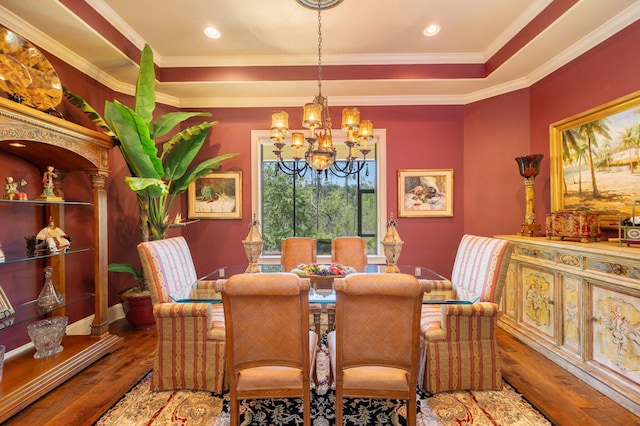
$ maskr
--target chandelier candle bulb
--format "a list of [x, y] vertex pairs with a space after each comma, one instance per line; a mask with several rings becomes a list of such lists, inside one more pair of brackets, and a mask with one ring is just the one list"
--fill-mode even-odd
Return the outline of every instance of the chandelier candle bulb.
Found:
[[272, 119], [271, 130], [277, 130], [281, 131], [285, 133], [288, 131], [288, 118], [289, 114], [284, 111], [277, 111], [272, 113]]
[[303, 133], [298, 132], [294, 132], [291, 136], [292, 137], [291, 142], [291, 147], [294, 148], [301, 148], [304, 146], [305, 138]]
[[320, 150], [331, 150], [333, 147], [332, 138], [333, 137], [329, 134], [325, 135], [321, 135], [319, 138], [318, 146]]
[[353, 107], [345, 107], [342, 112], [342, 130], [347, 131], [354, 130], [358, 130], [360, 123], [360, 112], [357, 108]]
[[321, 123], [320, 118], [321, 120], [322, 105], [314, 102], [305, 104], [303, 112], [303, 121], [302, 125], [306, 128], [312, 129], [320, 126]]

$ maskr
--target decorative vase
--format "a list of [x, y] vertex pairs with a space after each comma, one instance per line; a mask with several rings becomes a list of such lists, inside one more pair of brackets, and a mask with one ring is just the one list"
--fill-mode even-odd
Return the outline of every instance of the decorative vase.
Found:
[[249, 264], [245, 272], [250, 273], [260, 272], [260, 269], [257, 263], [262, 251], [264, 242], [259, 231], [259, 223], [257, 220], [255, 212], [249, 226], [249, 232], [246, 238], [242, 241]]
[[381, 243], [383, 247], [384, 253], [387, 260], [387, 267], [385, 271], [387, 273], [398, 273], [399, 269], [397, 266], [397, 261], [400, 255], [404, 242], [402, 241], [396, 228], [397, 225], [392, 212], [389, 220], [387, 223], [387, 231], [385, 237]]
[[53, 267], [48, 266], [44, 268], [45, 280], [44, 285], [35, 303], [36, 311], [41, 314], [44, 313], [49, 312], [58, 307], [63, 303], [64, 299], [56, 290], [52, 280], [52, 273]]
[[535, 177], [539, 174], [540, 168], [540, 163], [543, 157], [543, 154], [534, 154], [515, 158], [519, 168], [520, 175], [525, 178], [525, 196], [526, 206], [525, 223], [521, 225], [521, 229], [518, 235], [523, 236], [531, 236], [540, 235], [541, 231], [541, 225], [536, 222], [534, 203], [534, 191]]
[[63, 316], [49, 318], [32, 323], [27, 326], [28, 333], [36, 349], [34, 356], [35, 360], [55, 355], [63, 350], [61, 343], [65, 333], [68, 322], [68, 317]]
[[127, 295], [127, 290], [118, 294], [118, 296], [121, 302], [126, 319], [136, 330], [145, 330], [153, 328], [156, 326], [155, 319], [153, 315], [153, 305], [150, 295]]

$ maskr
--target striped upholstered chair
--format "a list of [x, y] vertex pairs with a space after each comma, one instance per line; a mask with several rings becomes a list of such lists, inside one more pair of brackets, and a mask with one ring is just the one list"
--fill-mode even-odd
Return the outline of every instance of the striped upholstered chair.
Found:
[[[196, 272], [188, 245], [182, 236], [161, 240], [139, 243], [138, 250], [142, 263], [144, 275], [150, 290], [157, 328], [158, 338], [151, 383], [151, 390], [190, 389], [205, 390], [221, 394], [225, 392], [228, 387], [225, 375], [225, 333], [224, 312], [221, 304], [215, 305], [207, 303], [174, 303], [175, 300], [189, 297], [197, 280]], [[209, 288], [214, 288], [216, 284], [211, 284]]]
[[511, 248], [508, 241], [487, 237], [464, 235], [459, 245], [453, 269], [450, 288], [436, 288], [431, 291], [450, 292], [453, 297], [478, 301], [468, 305], [457, 304], [423, 305], [421, 325], [424, 352], [422, 370], [423, 376], [422, 387], [426, 392], [435, 393], [452, 390], [499, 389], [502, 383], [495, 332], [499, 311], [498, 303], [501, 296], [511, 255]]

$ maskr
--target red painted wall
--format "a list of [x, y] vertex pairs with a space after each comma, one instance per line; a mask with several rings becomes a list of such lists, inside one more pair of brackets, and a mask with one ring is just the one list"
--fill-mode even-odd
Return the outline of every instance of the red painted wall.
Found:
[[[402, 168], [421, 169], [454, 168], [454, 178], [462, 182], [463, 106], [405, 106], [401, 107], [361, 107], [361, 116], [372, 119], [376, 128], [385, 128], [387, 132], [387, 209], [397, 215], [397, 170]], [[243, 217], [242, 221], [224, 220], [202, 220], [198, 223], [185, 227], [182, 233], [187, 238], [194, 253], [194, 260], [199, 274], [227, 265], [245, 264], [246, 259], [241, 242], [246, 236], [253, 209], [251, 205], [251, 130], [267, 130], [270, 123], [271, 108], [215, 109], [213, 117], [221, 123], [212, 130], [208, 150], [202, 150], [209, 156], [230, 152], [240, 152], [239, 156], [223, 163], [222, 170], [243, 170]], [[405, 242], [400, 261], [405, 264], [428, 265], [442, 273], [449, 274], [457, 245], [463, 229], [463, 185], [459, 184], [455, 191], [454, 218], [398, 219], [398, 231]], [[291, 124], [301, 117], [301, 107], [289, 109]], [[187, 202], [184, 198], [182, 205], [183, 213], [186, 217]], [[342, 106], [332, 106], [334, 111], [340, 111]]]
[[548, 154], [549, 150], [549, 125], [640, 90], [640, 55], [637, 50], [640, 43], [640, 22], [636, 22], [596, 47], [534, 85], [530, 89], [530, 104], [531, 118], [530, 136], [532, 150], [545, 154], [540, 175], [536, 179], [536, 188], [542, 191], [537, 210], [538, 216], [542, 217], [551, 210], [550, 175]]
[[[470, 104], [465, 107], [464, 128], [464, 185], [466, 189], [464, 193], [464, 232], [479, 235], [512, 234], [519, 231], [525, 215], [524, 179], [519, 174], [515, 158], [521, 156], [530, 154], [529, 127], [529, 91], [525, 89]], [[541, 194], [537, 193], [536, 200], [541, 199]], [[543, 219], [539, 216], [539, 222]]]
[[[536, 209], [539, 223], [550, 210], [549, 175], [549, 124], [640, 89], [640, 56], [636, 53], [640, 39], [640, 23], [636, 23], [529, 88], [462, 106], [425, 106], [361, 107], [362, 116], [373, 119], [376, 128], [387, 128], [387, 202], [389, 211], [397, 212], [397, 170], [403, 168], [454, 168], [454, 218], [399, 219], [399, 231], [405, 242], [400, 263], [430, 266], [442, 274], [449, 275], [459, 240], [463, 233], [488, 235], [517, 232], [524, 218], [524, 186], [514, 160], [516, 156], [537, 153], [544, 154], [541, 173], [536, 180]], [[247, 262], [240, 242], [246, 235], [251, 214], [250, 130], [267, 129], [272, 108], [226, 108], [210, 110], [220, 124], [213, 128], [202, 157], [236, 151], [241, 155], [226, 162], [221, 170], [243, 170], [243, 220], [204, 220], [171, 233], [184, 235], [190, 244], [199, 276], [216, 267]], [[128, 170], [115, 148], [110, 154], [112, 173], [107, 182], [109, 201], [109, 260], [115, 262], [137, 260], [136, 244], [139, 240], [136, 198], [123, 182]], [[105, 99], [113, 99], [114, 92], [48, 54], [66, 87], [80, 94], [101, 112]], [[110, 279], [110, 305], [118, 302], [116, 294], [132, 284], [123, 274], [111, 274]], [[73, 107], [64, 104], [60, 107], [67, 119], [92, 127], [92, 123]], [[82, 180], [70, 179], [65, 188], [66, 193], [87, 191]], [[11, 166], [11, 173], [19, 176], [21, 164], [5, 160], [0, 165]], [[80, 270], [79, 285], [92, 280], [90, 271]], [[186, 218], [188, 201], [183, 196], [177, 207]], [[301, 107], [289, 109], [292, 123], [299, 119]], [[125, 95], [116, 95], [123, 103], [131, 99]], [[172, 110], [160, 105], [158, 114]], [[341, 106], [332, 106], [335, 115]]]

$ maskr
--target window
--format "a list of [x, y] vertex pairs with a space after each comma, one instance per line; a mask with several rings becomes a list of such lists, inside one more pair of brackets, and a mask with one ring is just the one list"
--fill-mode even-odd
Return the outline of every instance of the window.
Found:
[[[262, 226], [261, 232], [264, 240], [262, 263], [279, 262], [281, 239], [290, 236], [306, 236], [318, 239], [318, 261], [327, 261], [330, 254], [330, 242], [333, 237], [344, 235], [359, 235], [366, 239], [371, 263], [383, 259], [380, 242], [386, 230], [386, 203], [385, 130], [379, 130], [374, 133], [375, 140], [366, 162], [359, 174], [347, 177], [337, 177], [329, 173], [320, 173], [310, 170], [302, 177], [294, 177], [279, 171], [268, 131], [252, 131], [252, 202]], [[346, 156], [346, 149], [339, 138], [334, 136], [335, 145], [338, 149], [338, 161]], [[290, 148], [284, 148], [285, 158], [291, 158]]]

